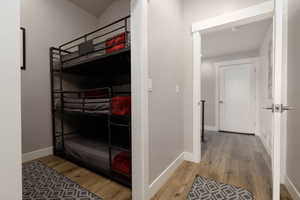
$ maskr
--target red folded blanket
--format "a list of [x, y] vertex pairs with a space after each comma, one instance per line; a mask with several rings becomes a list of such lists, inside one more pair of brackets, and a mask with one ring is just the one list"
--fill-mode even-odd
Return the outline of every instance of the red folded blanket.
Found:
[[112, 114], [115, 115], [130, 115], [131, 113], [131, 97], [129, 96], [117, 96], [112, 98]]
[[129, 153], [127, 152], [121, 152], [115, 156], [112, 162], [112, 168], [113, 170], [122, 174], [130, 175], [131, 171], [130, 169], [131, 165], [131, 158]]
[[125, 48], [126, 39], [125, 38], [125, 33], [122, 33], [106, 41], [106, 53], [111, 53], [119, 50]]

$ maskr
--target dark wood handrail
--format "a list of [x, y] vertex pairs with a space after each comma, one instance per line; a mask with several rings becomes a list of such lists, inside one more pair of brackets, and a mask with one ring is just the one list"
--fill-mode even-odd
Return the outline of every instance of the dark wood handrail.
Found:
[[201, 137], [201, 141], [204, 142], [205, 142], [205, 102], [206, 102], [205, 100], [201, 100], [202, 110], [202, 122]]

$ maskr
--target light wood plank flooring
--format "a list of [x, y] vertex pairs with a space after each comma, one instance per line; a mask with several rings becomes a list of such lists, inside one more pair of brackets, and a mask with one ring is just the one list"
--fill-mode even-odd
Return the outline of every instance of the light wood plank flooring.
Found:
[[[175, 173], [161, 189], [151, 200], [164, 200], [168, 199], [185, 200], [196, 175], [202, 176], [224, 183], [230, 184], [248, 189], [249, 191], [253, 193], [256, 200], [272, 200], [271, 193], [271, 161], [262, 144], [257, 137], [253, 136], [240, 135], [220, 133], [208, 132], [206, 136], [206, 141], [204, 145], [202, 145], [202, 164], [196, 164], [189, 162], [185, 162], [179, 167]], [[281, 200], [292, 200], [283, 186]]]
[[[271, 179], [270, 160], [260, 141], [256, 137], [252, 136], [214, 133], [211, 132], [207, 134], [207, 141], [203, 147], [203, 162], [200, 164], [196, 164], [186, 161], [178, 168], [174, 174], [155, 196], [151, 200], [185, 200], [196, 175], [199, 175], [213, 179], [220, 182], [231, 184], [237, 186], [246, 188], [254, 194], [256, 200], [271, 200]], [[68, 177], [90, 191], [93, 192], [106, 200], [126, 200], [131, 199], [131, 192], [128, 188], [109, 180], [69, 162], [54, 156], [50, 156], [40, 159], [43, 163]], [[287, 191], [282, 186], [282, 195], [281, 200], [291, 200]]]
[[54, 156], [47, 156], [38, 160], [47, 165], [47, 166], [56, 170], [78, 184], [90, 191], [94, 193], [105, 200], [131, 200], [131, 190], [128, 188], [108, 179], [98, 175], [90, 171], [80, 167], [70, 162]]

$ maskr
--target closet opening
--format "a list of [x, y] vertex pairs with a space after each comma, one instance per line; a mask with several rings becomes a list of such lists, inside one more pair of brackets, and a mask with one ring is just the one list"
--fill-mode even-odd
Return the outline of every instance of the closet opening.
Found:
[[102, 27], [56, 47], [50, 47], [50, 58], [52, 110], [53, 143], [54, 151], [54, 155], [70, 161], [95, 172], [105, 176], [126, 186], [131, 187], [131, 176], [132, 172], [131, 155], [131, 49], [130, 16], [127, 16]]

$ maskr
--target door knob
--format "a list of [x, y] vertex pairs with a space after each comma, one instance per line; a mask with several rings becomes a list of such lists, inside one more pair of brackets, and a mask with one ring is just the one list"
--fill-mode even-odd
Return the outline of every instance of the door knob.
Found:
[[273, 105], [265, 107], [263, 107], [263, 109], [270, 110], [273, 112], [279, 112], [281, 113], [285, 111], [295, 110], [295, 109], [294, 107], [286, 106], [285, 106], [281, 104], [278, 104], [274, 105], [273, 103]]
[[295, 108], [290, 106], [284, 106], [282, 105], [281, 109], [282, 111], [286, 111], [295, 110]]
[[274, 110], [274, 107], [272, 106], [265, 106], [267, 107], [263, 107], [263, 109], [268, 110]]
[[225, 102], [221, 100], [220, 99], [219, 103], [222, 104]]

